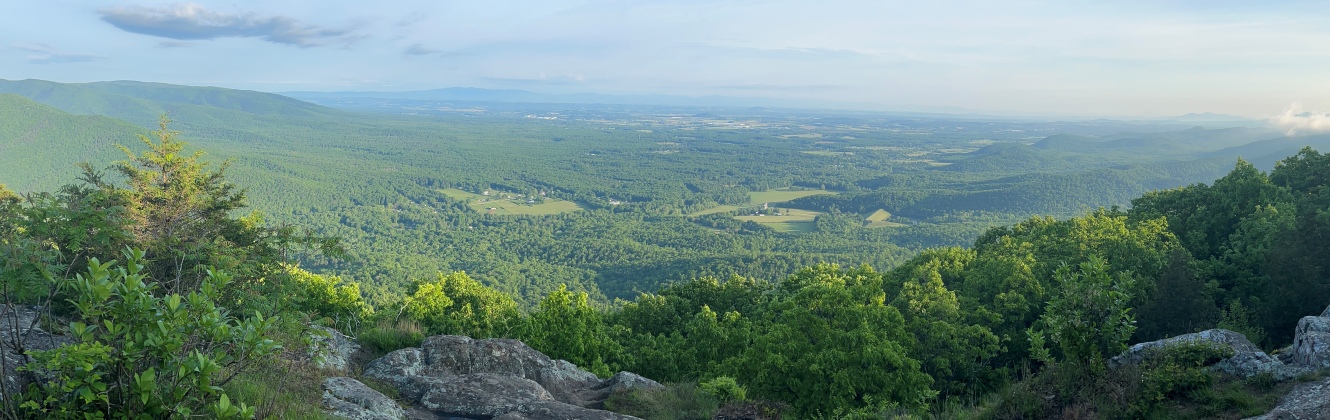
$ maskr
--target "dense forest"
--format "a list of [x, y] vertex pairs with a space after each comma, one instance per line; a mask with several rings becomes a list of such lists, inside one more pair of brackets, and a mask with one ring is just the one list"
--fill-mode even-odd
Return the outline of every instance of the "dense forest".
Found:
[[[919, 149], [870, 149], [871, 142], [827, 145], [820, 139], [723, 130], [696, 134], [695, 144], [632, 125], [631, 135], [577, 121], [535, 128], [505, 120], [395, 119], [300, 104], [300, 112], [212, 114], [263, 128], [242, 133], [183, 119], [194, 106], [172, 86], [130, 90], [114, 83], [86, 89], [60, 85], [30, 95], [59, 103], [73, 90], [85, 95], [147, 95], [145, 113], [165, 110], [183, 120], [177, 127], [163, 118], [154, 132], [104, 117], [72, 115], [15, 95], [0, 95], [5, 147], [65, 165], [58, 178], [34, 168], [0, 171], [17, 188], [0, 188], [0, 293], [5, 305], [39, 306], [51, 330], [70, 335], [72, 344], [28, 355], [30, 365], [58, 373], [26, 389], [3, 388], [5, 418], [81, 417], [83, 413], [234, 417], [320, 415], [289, 398], [314, 398], [284, 362], [283, 349], [299, 348], [310, 324], [336, 326], [378, 356], [439, 334], [513, 338], [603, 376], [625, 369], [673, 385], [662, 395], [619, 395], [606, 407], [654, 419], [683, 405], [742, 405], [798, 418], [826, 418], [943, 415], [986, 418], [1041, 418], [1065, 405], [1084, 404], [1105, 418], [1171, 417], [1177, 401], [1199, 401], [1222, 380], [1191, 365], [1164, 363], [1143, 379], [1182, 371], [1198, 382], [1137, 387], [1117, 401], [1086, 403], [1068, 391], [1030, 403], [1029, 383], [1071, 377], [1092, 384], [1110, 380], [1104, 361], [1133, 343], [1217, 327], [1239, 331], [1267, 350], [1288, 345], [1295, 321], [1330, 304], [1326, 242], [1330, 233], [1330, 157], [1308, 147], [1271, 163], [1270, 170], [1218, 153], [1212, 143], [1188, 161], [1137, 159], [1109, 152], [1093, 161], [1066, 149], [1085, 139], [1047, 137], [1043, 143], [986, 142], [961, 134], [955, 144], [914, 143], [921, 149], [971, 145], [973, 150], [917, 155]], [[93, 152], [73, 156], [45, 148], [122, 144], [119, 158]], [[1131, 136], [1093, 133], [1091, 150], [1132, 145]], [[1252, 130], [1214, 136], [1237, 148], [1269, 134]], [[1268, 410], [1262, 401], [1232, 403], [1224, 415]], [[187, 146], [177, 130], [199, 130], [191, 136], [225, 161]], [[296, 383], [278, 382], [264, 371], [287, 371]], [[1194, 138], [1173, 132], [1158, 137], [1184, 143]], [[898, 161], [959, 154], [931, 163]], [[807, 220], [767, 222], [803, 212]], [[562, 202], [572, 211], [538, 212]], [[1210, 183], [1179, 182], [1215, 173]], [[319, 143], [297, 143], [308, 135], [324, 136]]]
[[[778, 279], [816, 262], [890, 267], [929, 247], [967, 245], [991, 226], [1015, 223], [1035, 215], [1074, 216], [1100, 207], [1123, 206], [1146, 191], [1209, 181], [1223, 175], [1239, 155], [1267, 170], [1305, 145], [1326, 145], [1330, 139], [1316, 136], [1287, 139], [1263, 127], [1203, 129], [1186, 124], [1088, 121], [1036, 122], [834, 112], [571, 105], [508, 105], [370, 101], [375, 105], [344, 111], [256, 92], [132, 82], [68, 84], [28, 80], [0, 82], [0, 130], [0, 179], [19, 192], [51, 191], [63, 184], [80, 161], [103, 165], [120, 157], [115, 144], [151, 129], [163, 112], [171, 115], [185, 139], [210, 153], [204, 160], [230, 163], [229, 172], [267, 222], [340, 239], [347, 255], [333, 260], [316, 254], [296, 254], [305, 267], [359, 283], [370, 301], [380, 305], [409, 290], [412, 280], [462, 270], [488, 286], [513, 295], [528, 309], [561, 284], [603, 306], [675, 282], [704, 276]], [[878, 213], [891, 219], [868, 220]]]

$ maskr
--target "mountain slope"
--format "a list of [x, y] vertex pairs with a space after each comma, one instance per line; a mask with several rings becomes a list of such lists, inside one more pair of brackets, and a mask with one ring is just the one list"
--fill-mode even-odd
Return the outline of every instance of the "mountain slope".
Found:
[[142, 130], [125, 122], [102, 116], [73, 115], [18, 95], [0, 93], [0, 182], [19, 192], [52, 190], [62, 184], [70, 182], [79, 162], [93, 162], [99, 166], [124, 157], [114, 144], [130, 144]]
[[199, 87], [125, 81], [70, 84], [28, 79], [18, 81], [0, 80], [0, 92], [17, 94], [73, 114], [102, 115], [124, 120], [142, 126], [153, 126], [161, 115], [166, 114], [175, 119], [197, 125], [208, 124], [220, 126], [232, 126], [236, 119], [263, 118], [347, 118], [347, 113], [275, 94], [210, 87]]

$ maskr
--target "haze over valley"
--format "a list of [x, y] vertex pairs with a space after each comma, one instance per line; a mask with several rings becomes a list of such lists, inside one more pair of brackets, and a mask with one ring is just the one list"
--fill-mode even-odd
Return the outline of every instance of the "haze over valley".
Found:
[[853, 418], [1239, 418], [1328, 412], [1330, 306], [1330, 154], [1330, 90], [1320, 81], [1327, 16], [1312, 3], [1284, 2], [1262, 8], [1236, 3], [1021, 4], [864, 2], [577, 2], [329, 4], [294, 1], [268, 4], [177, 3], [21, 4], [0, 15], [0, 322], [0, 420], [143, 413], [153, 418], [543, 418], [752, 419]]

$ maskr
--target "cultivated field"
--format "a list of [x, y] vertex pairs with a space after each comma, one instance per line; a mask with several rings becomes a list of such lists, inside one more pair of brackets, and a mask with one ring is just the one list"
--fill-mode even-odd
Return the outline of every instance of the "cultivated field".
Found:
[[451, 198], [462, 200], [470, 200], [469, 207], [478, 212], [485, 213], [492, 212], [497, 215], [546, 215], [577, 211], [583, 209], [577, 204], [570, 201], [549, 198], [545, 198], [543, 203], [529, 204], [524, 197], [506, 198], [502, 194], [513, 195], [509, 193], [495, 192], [495, 196], [486, 196], [455, 189], [443, 189], [437, 191]]
[[866, 218], [866, 227], [870, 228], [889, 227], [901, 227], [906, 225], [889, 221], [891, 214], [883, 209], [879, 209]]
[[814, 211], [795, 209], [788, 209], [785, 214], [779, 216], [775, 215], [753, 216], [755, 215], [737, 216], [734, 218], [741, 221], [751, 221], [765, 225], [779, 232], [810, 232], [815, 229], [813, 221], [818, 215], [823, 213]]

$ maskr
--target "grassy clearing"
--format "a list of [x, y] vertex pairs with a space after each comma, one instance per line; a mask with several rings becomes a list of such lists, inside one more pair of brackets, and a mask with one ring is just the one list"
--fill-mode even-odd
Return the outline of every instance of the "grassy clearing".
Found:
[[777, 189], [758, 192], [749, 192], [750, 204], [773, 203], [780, 203], [808, 196], [824, 194], [835, 194], [837, 193], [825, 190], [799, 190]]
[[524, 197], [510, 198], [504, 198], [500, 195], [485, 196], [456, 189], [439, 189], [438, 192], [454, 199], [461, 200], [471, 200], [469, 207], [480, 213], [487, 213], [491, 207], [496, 215], [548, 215], [583, 210], [580, 206], [574, 202], [550, 198], [546, 198], [543, 203], [526, 203]]
[[788, 209], [786, 214], [780, 215], [772, 215], [758, 216], [754, 215], [742, 216], [736, 216], [735, 219], [742, 221], [751, 221], [765, 225], [779, 232], [810, 232], [815, 230], [813, 220], [822, 213], [814, 211], [795, 209]]
[[892, 222], [888, 220], [892, 215], [884, 209], [878, 209], [864, 220], [867, 222], [866, 227], [870, 228], [893, 227], [902, 227], [906, 225], [900, 223]]
[[697, 212], [692, 213], [687, 216], [694, 217], [701, 216], [709, 214], [720, 213], [728, 212], [740, 209], [740, 206], [730, 205], [720, 205], [722, 206], [715, 207]]
[[849, 156], [855, 154], [852, 152], [846, 152], [824, 151], [801, 151], [801, 153], [812, 155], [821, 156], [833, 157], [844, 156]]
[[938, 167], [951, 165], [953, 163], [947, 162], [941, 162], [933, 160], [925, 159], [898, 159], [893, 162], [902, 163], [924, 163], [930, 166]]
[[937, 152], [947, 154], [963, 154], [976, 152], [980, 148], [947, 148], [945, 149], [938, 149]]
[[500, 199], [474, 203], [469, 206], [479, 212], [488, 212], [491, 207], [496, 215], [548, 215], [583, 210], [578, 204], [569, 201], [548, 199], [543, 203], [535, 204], [528, 204], [517, 199], [510, 200]]

